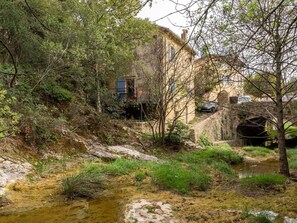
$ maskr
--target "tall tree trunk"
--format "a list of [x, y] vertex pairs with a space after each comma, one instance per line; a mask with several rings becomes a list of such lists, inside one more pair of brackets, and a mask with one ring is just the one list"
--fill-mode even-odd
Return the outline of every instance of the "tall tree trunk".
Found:
[[284, 108], [282, 100], [283, 95], [282, 90], [283, 92], [282, 85], [282, 66], [281, 61], [282, 51], [280, 39], [279, 35], [276, 35], [276, 43], [275, 60], [276, 68], [275, 72], [276, 78], [276, 105], [277, 119], [278, 145], [279, 153], [280, 169], [280, 173], [286, 176], [290, 176], [287, 157], [286, 148], [284, 121]]
[[99, 114], [103, 113], [102, 112], [101, 95], [100, 97], [100, 83], [98, 69], [98, 64], [95, 65], [96, 77], [96, 98], [97, 96], [96, 101], [96, 109], [98, 113]]

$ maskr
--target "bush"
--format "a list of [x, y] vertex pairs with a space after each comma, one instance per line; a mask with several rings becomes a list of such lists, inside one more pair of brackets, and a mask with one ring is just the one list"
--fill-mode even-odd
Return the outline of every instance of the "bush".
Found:
[[[6, 90], [0, 89], [0, 138], [6, 137], [6, 136], [10, 135], [14, 135], [17, 131], [18, 130], [17, 126], [20, 116], [20, 115], [12, 110], [13, 105], [15, 104], [16, 98], [12, 97], [8, 97], [7, 92]], [[2, 88], [1, 86], [0, 84], [0, 88]]]
[[74, 97], [72, 93], [68, 90], [57, 85], [50, 85], [46, 87], [46, 94], [50, 97], [58, 101], [59, 102], [71, 102]]
[[282, 185], [286, 182], [286, 178], [283, 175], [271, 173], [264, 173], [264, 174], [249, 176], [241, 179], [240, 182], [243, 185], [245, 185], [252, 188], [255, 187], [267, 189], [277, 185]]
[[78, 197], [88, 197], [92, 198], [97, 197], [99, 192], [105, 187], [105, 179], [104, 177], [97, 167], [93, 164], [89, 165], [91, 166], [87, 166], [78, 174], [73, 176], [67, 177], [68, 178], [62, 180], [63, 194], [65, 194], [68, 198], [72, 199]]
[[208, 139], [208, 137], [204, 135], [200, 135], [198, 140], [197, 143], [199, 145], [204, 147], [208, 146], [212, 146], [212, 142]]
[[256, 146], [245, 146], [247, 147], [243, 147], [242, 149], [247, 152], [249, 152], [251, 156], [264, 156], [271, 152], [272, 150], [269, 149], [264, 147]]
[[153, 178], [153, 182], [162, 187], [180, 192], [181, 193], [188, 193], [192, 189], [197, 189], [203, 191], [207, 190], [209, 188], [211, 179], [209, 176], [204, 173], [181, 167], [181, 165], [177, 163], [162, 163], [157, 169], [153, 170], [152, 174]]
[[[177, 120], [175, 124], [174, 128], [171, 134], [166, 137], [166, 139], [167, 143], [174, 144], [180, 144], [185, 140], [189, 139], [190, 135], [190, 130], [188, 126], [182, 122], [178, 120]], [[169, 128], [171, 128], [170, 126]]]
[[29, 144], [38, 146], [43, 145], [50, 143], [56, 142], [59, 137], [60, 128], [65, 124], [65, 120], [61, 118], [55, 118], [51, 116], [52, 111], [45, 106], [40, 104], [35, 106], [35, 108], [30, 104], [28, 105], [24, 105], [23, 108], [20, 129], [25, 141]]

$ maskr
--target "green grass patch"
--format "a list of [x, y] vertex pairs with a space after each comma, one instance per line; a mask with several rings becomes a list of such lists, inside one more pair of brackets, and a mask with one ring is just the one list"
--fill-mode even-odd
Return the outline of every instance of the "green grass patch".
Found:
[[142, 172], [139, 172], [135, 174], [135, 180], [140, 182], [144, 180], [145, 178], [146, 180], [146, 174]]
[[248, 152], [248, 155], [253, 156], [251, 157], [258, 156], [265, 156], [271, 152], [273, 151], [269, 149], [264, 147], [256, 146], [247, 146], [242, 148], [245, 152]]
[[101, 171], [106, 174], [117, 176], [123, 175], [127, 175], [137, 170], [142, 166], [144, 162], [132, 160], [122, 159], [118, 159], [116, 160], [110, 164], [101, 167]]
[[264, 173], [264, 174], [249, 176], [241, 179], [240, 182], [243, 185], [245, 185], [252, 188], [256, 187], [261, 188], [267, 189], [277, 185], [283, 185], [286, 181], [286, 177], [283, 176], [283, 175], [272, 173]]
[[186, 194], [193, 189], [197, 189], [203, 191], [208, 189], [212, 178], [205, 173], [190, 169], [183, 168], [179, 163], [164, 163], [159, 165], [159, 167], [152, 172], [153, 182], [162, 187], [182, 193]]
[[292, 170], [297, 170], [297, 150], [296, 148], [294, 149], [289, 149], [288, 148], [287, 153], [289, 164], [289, 168]]
[[68, 177], [62, 180], [62, 184], [63, 192], [68, 198], [72, 199], [78, 197], [88, 197], [92, 198], [97, 197], [99, 192], [105, 187], [105, 180], [106, 182], [104, 175], [100, 172], [100, 168], [98, 168], [98, 166], [94, 164], [90, 164], [86, 166], [85, 167], [79, 174]]
[[243, 158], [234, 151], [228, 146], [224, 145], [219, 145], [221, 146], [216, 146], [206, 147], [206, 149], [193, 151], [194, 152], [184, 152], [179, 154], [174, 158], [177, 160], [181, 162], [190, 163], [197, 163], [197, 164], [205, 162], [211, 163], [214, 161], [221, 161], [225, 162], [229, 164], [237, 164], [242, 162]]

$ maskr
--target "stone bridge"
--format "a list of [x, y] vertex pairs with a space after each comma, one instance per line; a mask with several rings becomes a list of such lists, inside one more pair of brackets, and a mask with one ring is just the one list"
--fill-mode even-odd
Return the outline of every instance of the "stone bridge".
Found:
[[[196, 141], [202, 137], [206, 137], [212, 141], [222, 141], [231, 140], [234, 145], [250, 144], [253, 145], [260, 145], [264, 144], [268, 137], [266, 130], [266, 124], [276, 119], [275, 118], [275, 105], [271, 102], [252, 102], [248, 103], [238, 104], [228, 106], [221, 108], [218, 112], [210, 114], [205, 118], [203, 118], [192, 124], [191, 127], [194, 131], [194, 137]], [[285, 112], [285, 117], [290, 118], [296, 109], [289, 105]]]

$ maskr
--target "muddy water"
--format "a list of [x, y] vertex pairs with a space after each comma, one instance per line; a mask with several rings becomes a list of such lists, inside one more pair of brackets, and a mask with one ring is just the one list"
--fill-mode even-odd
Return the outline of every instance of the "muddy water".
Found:
[[279, 169], [279, 163], [277, 160], [271, 159], [273, 160], [267, 160], [259, 162], [245, 162], [241, 164], [235, 166], [234, 168], [239, 178], [242, 178], [247, 176], [260, 174], [263, 173], [278, 173]]
[[31, 207], [14, 209], [0, 210], [0, 222], [4, 223], [61, 223], [59, 222], [68, 223], [74, 223], [79, 222], [90, 223], [94, 223], [98, 222], [103, 223], [120, 222], [121, 217], [122, 209], [125, 203], [125, 198], [129, 193], [124, 193], [118, 189], [108, 191], [106, 194], [103, 193], [102, 197], [98, 199], [90, 200], [83, 199], [74, 201], [66, 201], [62, 204], [46, 205], [46, 203], [44, 207]]

